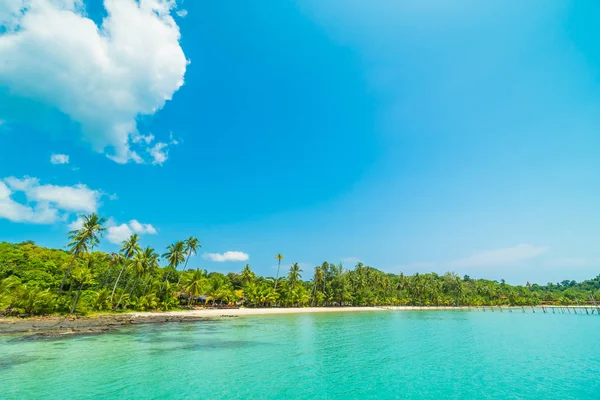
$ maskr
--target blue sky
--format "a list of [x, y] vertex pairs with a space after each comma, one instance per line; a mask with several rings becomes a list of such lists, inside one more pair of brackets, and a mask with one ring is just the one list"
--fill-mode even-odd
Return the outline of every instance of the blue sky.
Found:
[[94, 211], [110, 219], [110, 233], [101, 248], [112, 251], [122, 236], [140, 231], [144, 242], [159, 249], [176, 240], [196, 235], [204, 245], [192, 266], [222, 271], [239, 270], [247, 261], [261, 274], [274, 275], [275, 253], [283, 253], [287, 263], [300, 262], [308, 278], [313, 266], [326, 260], [352, 267], [357, 260], [389, 272], [454, 272], [518, 283], [590, 278], [599, 274], [600, 189], [597, 184], [600, 117], [598, 21], [600, 6], [592, 2], [532, 1], [516, 6], [493, 1], [423, 2], [332, 0], [261, 2], [240, 0], [234, 9], [219, 1], [114, 0], [81, 2], [77, 0], [0, 0], [0, 233], [0, 240], [17, 241], [32, 239], [43, 245], [61, 247], [78, 213]]

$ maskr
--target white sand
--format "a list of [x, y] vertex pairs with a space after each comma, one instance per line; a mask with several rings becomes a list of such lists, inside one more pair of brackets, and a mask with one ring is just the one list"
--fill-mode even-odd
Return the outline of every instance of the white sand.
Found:
[[292, 308], [251, 308], [229, 309], [214, 309], [210, 308], [194, 310], [159, 312], [143, 312], [129, 313], [126, 315], [136, 317], [169, 316], [184, 318], [187, 317], [195, 318], [202, 317], [229, 317], [263, 315], [295, 314], [318, 313], [366, 312], [399, 311], [436, 310], [448, 310], [469, 309], [469, 307], [441, 307], [397, 306], [395, 307], [385, 306], [379, 307], [314, 307]]

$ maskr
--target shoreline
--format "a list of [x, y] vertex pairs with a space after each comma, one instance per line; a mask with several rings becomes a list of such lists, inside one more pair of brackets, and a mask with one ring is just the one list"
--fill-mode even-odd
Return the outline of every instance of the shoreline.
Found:
[[[480, 306], [462, 306], [458, 307], [446, 306], [379, 306], [375, 307], [315, 307], [293, 308], [258, 308], [214, 309], [210, 308], [191, 310], [185, 310], [158, 312], [136, 312], [113, 314], [103, 314], [82, 317], [72, 316], [48, 316], [24, 318], [12, 317], [0, 317], [0, 334], [7, 334], [28, 333], [34, 336], [51, 336], [75, 334], [100, 334], [123, 326], [144, 324], [178, 322], [206, 321], [223, 318], [270, 315], [301, 314], [332, 313], [362, 312], [405, 311], [465, 311], [483, 308], [488, 310], [529, 309], [536, 309], [567, 308], [567, 306]], [[568, 306], [571, 309], [585, 308], [587, 306]]]

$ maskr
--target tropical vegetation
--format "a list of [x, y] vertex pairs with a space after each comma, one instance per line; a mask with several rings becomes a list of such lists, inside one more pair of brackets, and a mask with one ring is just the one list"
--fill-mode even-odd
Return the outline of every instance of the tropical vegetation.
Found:
[[105, 220], [94, 213], [83, 217], [82, 227], [69, 233], [66, 250], [43, 248], [30, 241], [16, 244], [0, 242], [0, 315], [24, 316], [54, 314], [86, 314], [96, 312], [113, 312], [163, 310], [203, 306], [210, 307], [238, 306], [251, 307], [359, 306], [480, 306], [558, 304], [594, 304], [600, 297], [600, 277], [580, 282], [566, 280], [558, 283], [516, 285], [448, 273], [441, 275], [434, 273], [408, 275], [387, 273], [359, 263], [347, 269], [342, 264], [325, 262], [310, 269], [298, 263], [292, 263], [285, 273], [280, 274], [284, 255], [276, 254], [277, 274], [274, 278], [257, 276], [248, 264], [238, 273], [223, 274], [193, 267], [196, 262], [192, 257], [200, 247], [200, 241], [193, 237], [171, 244], [161, 256], [151, 247], [142, 247], [140, 237], [135, 234], [122, 243], [118, 252], [108, 253], [95, 250], [103, 236]]

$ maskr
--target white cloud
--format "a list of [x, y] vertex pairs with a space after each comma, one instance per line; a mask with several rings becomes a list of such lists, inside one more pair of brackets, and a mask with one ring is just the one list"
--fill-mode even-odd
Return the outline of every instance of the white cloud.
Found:
[[186, 15], [187, 17], [188, 11], [184, 9], [177, 11], [176, 13], [179, 17], [184, 18]]
[[29, 201], [50, 204], [61, 210], [77, 212], [84, 212], [89, 213], [97, 211], [101, 195], [100, 191], [89, 189], [85, 184], [79, 184], [72, 186], [40, 185], [38, 178], [27, 177], [20, 179], [13, 177], [9, 177], [4, 180], [11, 189], [24, 192]]
[[153, 159], [152, 164], [158, 165], [162, 165], [168, 158], [168, 145], [162, 142], [158, 142], [156, 145], [148, 149], [148, 151], [151, 155]]
[[57, 209], [52, 207], [46, 203], [42, 203], [32, 206], [20, 203], [13, 200], [12, 197], [13, 192], [4, 182], [0, 181], [0, 217], [15, 222], [21, 222], [43, 224], [49, 224], [59, 220], [59, 213]]
[[128, 239], [133, 233], [144, 234], [149, 234], [153, 235], [157, 234], [157, 230], [150, 224], [142, 224], [136, 220], [132, 220], [128, 223], [124, 223], [119, 225], [115, 224], [112, 218], [109, 222], [109, 225], [107, 229], [107, 240], [115, 244], [119, 244]]
[[[136, 150], [144, 142], [147, 146], [151, 140], [137, 132], [136, 118], [141, 115], [151, 115], [157, 112], [183, 84], [188, 62], [179, 43], [180, 37], [179, 28], [170, 13], [176, 6], [176, 0], [104, 0], [106, 16], [99, 27], [86, 15], [82, 0], [0, 0], [0, 87], [7, 87], [9, 95], [53, 107], [79, 125], [84, 138], [99, 152], [105, 152], [108, 157], [119, 163], [145, 161]], [[10, 118], [3, 114], [0, 118]]]
[[361, 259], [357, 257], [352, 256], [348, 257], [342, 258], [342, 263], [353, 264], [355, 264], [361, 262]]
[[127, 224], [123, 224], [119, 225], [111, 226], [107, 228], [107, 232], [106, 239], [112, 243], [117, 244], [121, 243], [126, 240], [131, 236], [133, 232]]
[[68, 164], [69, 162], [69, 156], [64, 154], [52, 154], [50, 160], [52, 164]]
[[212, 261], [216, 262], [239, 261], [247, 261], [249, 258], [248, 254], [240, 251], [227, 251], [221, 254], [219, 253], [204, 253], [203, 258]]
[[138, 143], [145, 142], [146, 144], [150, 144], [154, 139], [155, 138], [153, 134], [145, 135], [140, 134], [135, 132], [132, 136], [132, 142], [134, 143]]
[[144, 234], [146, 233], [151, 234], [157, 234], [157, 232], [155, 228], [150, 224], [144, 224], [140, 223], [136, 220], [132, 220], [128, 223], [131, 228], [135, 233]]
[[[38, 179], [27, 177], [20, 179], [13, 177], [8, 177], [0, 181], [0, 217], [16, 222], [24, 222], [44, 224], [50, 224], [62, 218], [66, 218], [70, 212], [96, 212], [102, 195], [100, 191], [93, 190], [82, 184], [78, 184], [73, 186], [41, 185]], [[20, 202], [13, 199], [13, 194], [22, 192], [26, 197], [26, 202]]]
[[68, 224], [68, 227], [69, 231], [78, 230], [82, 228], [83, 226], [83, 219], [80, 217], [77, 218], [77, 219]]
[[457, 260], [450, 262], [450, 265], [456, 267], [473, 267], [493, 265], [505, 265], [536, 257], [543, 254], [550, 249], [547, 247], [541, 247], [528, 244], [520, 244], [514, 247], [485, 251], [478, 253], [466, 258]]

